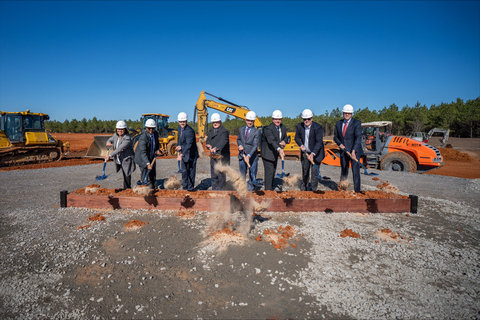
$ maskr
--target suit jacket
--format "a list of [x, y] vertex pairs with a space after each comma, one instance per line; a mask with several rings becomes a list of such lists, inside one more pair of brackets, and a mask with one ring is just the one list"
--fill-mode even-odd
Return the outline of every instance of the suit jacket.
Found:
[[[224, 157], [219, 161], [223, 164], [230, 164], [230, 156], [229, 135], [229, 131], [222, 125], [217, 129], [217, 133], [212, 126], [208, 132], [206, 143], [212, 146], [212, 148], [216, 147], [218, 149], [217, 154], [220, 154]], [[219, 160], [211, 159], [211, 167]]]
[[247, 126], [244, 126], [239, 129], [239, 132], [237, 138], [237, 146], [243, 146], [245, 153], [239, 153], [238, 157], [241, 159], [246, 155], [250, 155], [251, 161], [258, 161], [258, 150], [260, 139], [260, 131], [253, 126], [250, 129], [249, 134], [247, 138], [245, 138]]
[[279, 136], [279, 131], [273, 123], [268, 126], [263, 128], [263, 132], [261, 146], [261, 155], [264, 159], [272, 161], [276, 161], [278, 159], [279, 153], [277, 150], [280, 146], [280, 142], [284, 140], [287, 144], [287, 130], [285, 125], [281, 124], [280, 126], [281, 134], [281, 139]]
[[199, 157], [199, 155], [196, 143], [196, 136], [194, 131], [191, 127], [187, 125], [182, 134], [182, 130], [181, 126], [178, 126], [177, 131], [179, 136], [178, 137], [177, 145], [181, 147], [182, 161], [187, 162], [193, 161]]
[[[345, 137], [343, 136], [342, 129], [343, 119], [338, 121], [337, 122], [335, 127], [334, 136], [334, 140], [339, 146], [342, 144], [344, 145], [347, 151], [351, 153], [354, 149], [358, 160], [359, 156], [363, 155], [363, 149], [361, 144], [362, 136], [362, 132], [361, 121], [351, 118], [346, 130]], [[345, 153], [341, 149], [340, 154], [342, 155]]]
[[138, 140], [138, 144], [135, 153], [135, 163], [142, 168], [146, 168], [148, 164], [152, 161], [155, 156], [155, 152], [159, 150], [159, 136], [157, 131], [155, 130], [153, 134], [155, 146], [152, 154], [151, 149], [151, 138], [149, 133], [145, 131], [139, 136]]
[[[134, 160], [134, 156], [135, 154], [133, 150], [132, 141], [130, 134], [124, 134], [120, 140], [118, 135], [115, 134], [107, 140], [107, 143], [111, 143], [113, 151], [108, 154], [113, 158], [116, 164], [116, 156], [118, 155], [119, 160], [122, 167], [124, 171], [127, 176], [131, 175], [135, 170], [136, 168]], [[117, 166], [116, 171], [118, 172], [120, 168]], [[118, 146], [116, 145], [118, 141]]]
[[[308, 143], [309, 151], [315, 154], [314, 158], [316, 162], [320, 163], [324, 159], [325, 155], [324, 151], [323, 134], [323, 127], [319, 124], [315, 122], [311, 123], [309, 136]], [[305, 145], [305, 124], [302, 122], [297, 125], [295, 139], [296, 143], [300, 146]], [[300, 157], [302, 152], [300, 151]]]

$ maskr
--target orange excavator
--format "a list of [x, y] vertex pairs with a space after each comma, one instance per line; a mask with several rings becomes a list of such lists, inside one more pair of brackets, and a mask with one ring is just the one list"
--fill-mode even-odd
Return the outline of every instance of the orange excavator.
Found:
[[[398, 171], [423, 173], [435, 169], [441, 168], [444, 164], [442, 155], [438, 149], [426, 143], [400, 136], [396, 136], [390, 133], [392, 121], [377, 121], [379, 122], [362, 123], [363, 134], [362, 135], [362, 146], [364, 151], [364, 155], [360, 161], [367, 167], [389, 171]], [[339, 151], [339, 147], [335, 144], [325, 145], [325, 158], [321, 163], [334, 166], [340, 166]]]

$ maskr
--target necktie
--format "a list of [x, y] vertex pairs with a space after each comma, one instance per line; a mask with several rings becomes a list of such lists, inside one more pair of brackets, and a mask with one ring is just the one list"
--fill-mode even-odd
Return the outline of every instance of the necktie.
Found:
[[278, 128], [279, 134], [279, 138], [281, 141], [281, 137], [282, 135], [280, 125]]
[[305, 129], [305, 141], [304, 145], [306, 150], [308, 151], [306, 152], [310, 152], [309, 145], [309, 133], [310, 129], [311, 128], [307, 127]]
[[344, 124], [343, 132], [343, 136], [345, 136], [346, 131], [348, 123], [348, 122], [347, 120]]
[[154, 154], [155, 143], [154, 139], [154, 135], [152, 133], [151, 138], [151, 156], [155, 155]]
[[245, 137], [246, 140], [248, 137], [250, 128], [247, 127]]

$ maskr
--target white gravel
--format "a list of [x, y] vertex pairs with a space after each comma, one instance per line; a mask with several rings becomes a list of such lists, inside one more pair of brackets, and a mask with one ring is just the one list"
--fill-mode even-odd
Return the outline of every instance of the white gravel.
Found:
[[[316, 318], [326, 315], [333, 318], [380, 319], [480, 319], [480, 248], [480, 179], [465, 179], [431, 175], [370, 171], [379, 173], [379, 178], [397, 187], [403, 195], [415, 194], [419, 196], [419, 214], [399, 214], [305, 213], [292, 216], [290, 222], [310, 245], [309, 249], [300, 249], [296, 253], [286, 252], [268, 267], [260, 263], [220, 262], [221, 256], [204, 249], [192, 248], [192, 253], [185, 254], [193, 274], [205, 269], [209, 272], [226, 268], [248, 271], [257, 280], [246, 278], [261, 291], [259, 298], [271, 289], [286, 292], [298, 290], [302, 293], [290, 303], [308, 307], [301, 318]], [[0, 172], [0, 191], [2, 195], [0, 206], [0, 257], [0, 318], [15, 319], [48, 318], [74, 319], [105, 318], [105, 312], [91, 305], [104, 305], [114, 297], [115, 305], [106, 306], [115, 318], [146, 318], [147, 314], [152, 315], [152, 302], [140, 300], [128, 307], [124, 298], [109, 292], [106, 287], [93, 296], [81, 297], [81, 287], [65, 286], [65, 273], [73, 266], [93, 265], [107, 270], [112, 264], [135, 265], [142, 255], [153, 253], [161, 256], [166, 248], [139, 247], [129, 257], [116, 260], [98, 249], [101, 242], [120, 233], [109, 234], [115, 225], [136, 216], [152, 216], [167, 221], [169, 215], [164, 211], [132, 210], [119, 210], [104, 223], [82, 230], [77, 230], [95, 210], [79, 208], [59, 209], [59, 191], [65, 190], [73, 191], [97, 182], [93, 178], [101, 172], [101, 165], [83, 166], [4, 172]], [[176, 169], [176, 160], [157, 161], [158, 179], [167, 179]], [[216, 317], [218, 309], [208, 313], [209, 302], [204, 299], [198, 299], [194, 302], [200, 309], [187, 317]], [[121, 174], [115, 174], [111, 165], [106, 171], [111, 176], [101, 183], [102, 187], [120, 187], [122, 183]], [[206, 161], [197, 168], [197, 184], [208, 185], [209, 168]], [[377, 231], [386, 228], [406, 238], [398, 241], [380, 239]], [[274, 219], [256, 226], [255, 233], [260, 234], [263, 230], [284, 225], [284, 221]], [[183, 221], [186, 228], [201, 229], [207, 225], [203, 217]], [[338, 180], [339, 168], [321, 166], [322, 174]], [[363, 190], [374, 189], [378, 182], [362, 174]], [[232, 306], [247, 308], [264, 307], [245, 300], [232, 301]], [[357, 232], [362, 238], [340, 238], [340, 231], [347, 228]], [[294, 173], [300, 170], [300, 162], [286, 161], [286, 171]], [[321, 188], [327, 190], [335, 188], [335, 182], [324, 182]], [[305, 262], [303, 267], [296, 267], [289, 258]], [[110, 275], [101, 281], [126, 281]], [[220, 290], [223, 283], [214, 281], [211, 289]], [[150, 274], [141, 278], [142, 285], [148, 285]], [[167, 272], [170, 266], [166, 263], [162, 268], [159, 272]], [[285, 215], [273, 214], [273, 218], [288, 219]], [[263, 252], [258, 250], [258, 257], [269, 257]], [[162, 303], [171, 299], [169, 294]], [[134, 180], [139, 179], [137, 170]]]

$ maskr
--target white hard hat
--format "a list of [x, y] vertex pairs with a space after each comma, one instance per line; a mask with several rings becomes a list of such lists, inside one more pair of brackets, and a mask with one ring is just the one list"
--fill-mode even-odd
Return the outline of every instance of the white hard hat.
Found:
[[272, 114], [272, 118], [275, 119], [282, 119], [283, 117], [282, 112], [279, 110], [275, 110]]
[[342, 112], [345, 113], [353, 113], [354, 111], [354, 109], [352, 105], [348, 104], [347, 104], [343, 107]]
[[302, 113], [302, 118], [304, 119], [309, 118], [313, 118], [313, 112], [309, 109], [305, 109]]
[[116, 129], [126, 129], [127, 127], [127, 123], [126, 125], [125, 121], [121, 120], [119, 121], [118, 121], [116, 125]]
[[177, 121], [187, 121], [188, 119], [187, 114], [184, 112], [180, 112], [177, 117]]
[[155, 122], [153, 119], [148, 119], [145, 123], [145, 127], [150, 127], [151, 129], [151, 127], [155, 128], [156, 127]]
[[254, 111], [249, 111], [246, 115], [246, 119], [248, 120], [252, 120], [252, 121], [256, 120], [256, 115]]
[[211, 122], [216, 122], [221, 121], [221, 116], [217, 113], [213, 113], [211, 116]]

